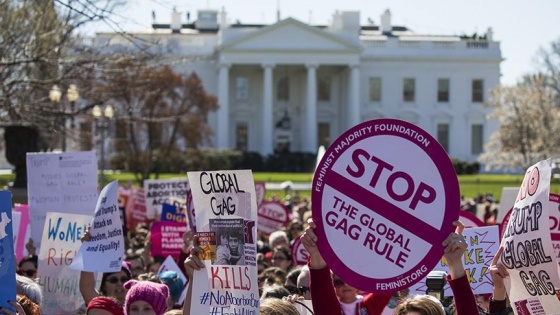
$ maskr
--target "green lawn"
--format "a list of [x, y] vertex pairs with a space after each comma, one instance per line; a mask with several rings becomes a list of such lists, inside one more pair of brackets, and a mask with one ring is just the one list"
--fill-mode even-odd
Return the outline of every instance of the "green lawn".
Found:
[[[503, 187], [519, 187], [523, 178], [522, 175], [512, 175], [480, 174], [478, 175], [463, 175], [459, 176], [459, 182], [461, 194], [470, 198], [475, 197], [479, 194], [483, 194], [492, 193], [495, 199], [500, 199]], [[253, 173], [255, 181], [274, 182], [281, 182], [289, 180], [293, 182], [311, 182], [313, 178], [313, 174], [309, 173]], [[117, 179], [121, 182], [125, 182], [129, 180], [134, 180], [134, 175], [127, 173], [119, 174], [106, 174], [106, 181], [108, 182]], [[560, 179], [553, 179], [551, 185], [551, 193], [560, 194]], [[13, 175], [0, 175], [0, 187], [6, 187], [7, 183], [13, 180]], [[162, 174], [160, 178], [182, 177], [185, 174]], [[285, 196], [285, 191], [268, 191], [266, 195], [276, 194], [281, 197]], [[310, 196], [310, 191], [301, 191], [299, 196]]]

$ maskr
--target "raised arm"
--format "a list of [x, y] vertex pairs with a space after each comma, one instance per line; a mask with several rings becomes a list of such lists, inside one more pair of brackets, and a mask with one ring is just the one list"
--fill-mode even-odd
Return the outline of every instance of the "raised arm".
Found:
[[[79, 288], [86, 305], [87, 306], [90, 301], [94, 298], [101, 295], [99, 293], [95, 288], [95, 278], [93, 272], [81, 271], [80, 274], [79, 284]], [[82, 242], [88, 242], [91, 240], [90, 229], [89, 225], [81, 239]]]
[[310, 291], [313, 308], [316, 314], [329, 315], [339, 315], [342, 313], [340, 304], [336, 295], [331, 276], [330, 271], [325, 261], [319, 251], [316, 243], [317, 239], [314, 229], [316, 226], [312, 219], [308, 219], [308, 225], [301, 237], [302, 243], [308, 252], [310, 256], [308, 263], [310, 271]]
[[489, 269], [490, 273], [492, 277], [493, 285], [493, 293], [490, 302], [489, 309], [489, 313], [494, 314], [502, 314], [503, 312], [507, 312], [507, 293], [505, 285], [504, 280], [509, 274], [506, 268], [499, 262], [499, 258], [504, 250], [504, 246], [500, 246], [495, 256]]
[[194, 270], [202, 270], [205, 266], [199, 258], [198, 255], [204, 251], [199, 246], [199, 241], [198, 236], [194, 236], [193, 241], [193, 246], [190, 251], [190, 254], [184, 262], [184, 266], [186, 271], [186, 275], [189, 281], [188, 284], [185, 300], [183, 307], [183, 315], [190, 315], [191, 306], [192, 302], [192, 291], [194, 276]]
[[442, 244], [444, 247], [444, 256], [448, 265], [450, 273], [448, 276], [448, 280], [454, 295], [454, 299], [457, 311], [457, 315], [467, 315], [478, 314], [478, 310], [476, 300], [468, 281], [462, 261], [462, 257], [467, 247], [467, 243], [462, 233], [464, 229], [464, 225], [459, 221], [452, 222], [456, 227], [455, 232], [451, 233]]

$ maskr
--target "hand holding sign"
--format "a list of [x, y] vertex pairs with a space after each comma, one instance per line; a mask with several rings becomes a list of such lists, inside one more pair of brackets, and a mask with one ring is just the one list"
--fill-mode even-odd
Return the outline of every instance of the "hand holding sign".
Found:
[[492, 263], [489, 269], [492, 278], [494, 290], [493, 288], [493, 299], [501, 301], [507, 299], [507, 293], [505, 284], [504, 279], [510, 275], [507, 270], [503, 264], [499, 263], [499, 259], [505, 247], [501, 246], [492, 261]]
[[450, 234], [442, 244], [444, 247], [444, 256], [448, 264], [452, 279], [455, 279], [464, 276], [464, 268], [462, 262], [462, 258], [464, 254], [467, 247], [466, 241], [462, 233], [464, 229], [464, 225], [459, 221], [454, 221], [453, 223], [456, 227], [455, 232]]
[[327, 265], [325, 261], [321, 255], [317, 246], [317, 237], [314, 231], [316, 225], [312, 219], [308, 219], [308, 225], [304, 232], [301, 236], [301, 241], [305, 248], [309, 253], [310, 257], [309, 264], [312, 269], [321, 269], [326, 267]]

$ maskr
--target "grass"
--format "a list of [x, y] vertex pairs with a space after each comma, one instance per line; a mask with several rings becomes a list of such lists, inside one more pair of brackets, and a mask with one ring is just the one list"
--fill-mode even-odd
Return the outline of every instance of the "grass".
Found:
[[[500, 199], [503, 187], [519, 187], [523, 179], [523, 175], [498, 174], [478, 174], [474, 175], [461, 175], [458, 177], [461, 194], [472, 199], [480, 194], [492, 194], [496, 200]], [[313, 173], [253, 173], [254, 181], [275, 182], [282, 182], [286, 181], [299, 182], [311, 182], [313, 179]], [[127, 173], [113, 174], [106, 174], [106, 181], [108, 182], [116, 179], [123, 183], [131, 179], [135, 185], [133, 174]], [[551, 183], [550, 192], [560, 194], [560, 179], [554, 177]], [[6, 187], [9, 182], [13, 181], [15, 175], [0, 175], [0, 187]], [[281, 190], [275, 191], [267, 191], [267, 198], [274, 194], [284, 198], [285, 192]], [[163, 174], [158, 178], [165, 178], [182, 177], [186, 174]], [[300, 197], [310, 197], [310, 191], [299, 191]]]

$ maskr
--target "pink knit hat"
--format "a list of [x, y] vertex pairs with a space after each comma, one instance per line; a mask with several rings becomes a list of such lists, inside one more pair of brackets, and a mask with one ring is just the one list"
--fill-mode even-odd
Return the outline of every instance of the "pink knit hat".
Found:
[[128, 315], [130, 311], [131, 304], [137, 301], [144, 301], [150, 304], [157, 315], [163, 315], [167, 309], [167, 299], [169, 295], [169, 290], [166, 285], [147, 281], [130, 280], [124, 284], [124, 288], [128, 290], [125, 300], [125, 314]]

